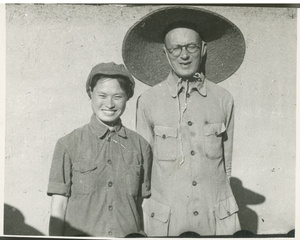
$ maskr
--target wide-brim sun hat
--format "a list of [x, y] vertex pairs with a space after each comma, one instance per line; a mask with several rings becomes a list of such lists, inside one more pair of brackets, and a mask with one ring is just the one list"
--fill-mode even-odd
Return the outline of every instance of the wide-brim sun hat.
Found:
[[207, 53], [204, 59], [205, 63], [205, 67], [204, 71], [206, 78], [215, 83], [221, 82], [231, 76], [240, 66], [243, 61], [245, 53], [245, 42], [243, 34], [237, 26], [224, 17], [216, 13], [198, 7], [175, 6], [171, 7], [165, 7], [154, 11], [142, 18], [131, 27], [127, 32], [123, 40], [122, 53], [123, 61], [127, 68], [134, 77], [140, 81], [148, 85], [153, 86], [165, 80], [171, 69], [168, 61], [163, 51], [164, 37], [165, 30], [172, 24], [176, 22], [189, 22], [198, 27], [200, 36], [207, 44]]

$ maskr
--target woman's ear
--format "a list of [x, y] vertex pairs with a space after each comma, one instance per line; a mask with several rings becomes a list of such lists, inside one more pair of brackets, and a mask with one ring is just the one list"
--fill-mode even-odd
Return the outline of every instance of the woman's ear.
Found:
[[91, 100], [91, 98], [92, 90], [90, 85], [88, 89], [88, 94]]

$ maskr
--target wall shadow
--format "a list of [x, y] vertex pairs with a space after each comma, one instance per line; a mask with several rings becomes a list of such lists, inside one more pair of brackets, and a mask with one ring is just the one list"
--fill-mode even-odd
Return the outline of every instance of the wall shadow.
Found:
[[[25, 218], [21, 211], [14, 207], [10, 205], [6, 204], [4, 204], [4, 235], [25, 235], [38, 236], [42, 236], [46, 235], [44, 234], [33, 227], [25, 223]], [[65, 224], [65, 229], [73, 236], [89, 236], [88, 234], [72, 227], [72, 226], [67, 223], [63, 223]], [[53, 217], [51, 217], [50, 220], [54, 225], [59, 225], [61, 224], [61, 220]]]
[[236, 199], [239, 209], [239, 210], [238, 214], [242, 230], [246, 230], [251, 232], [255, 234], [257, 234], [258, 226], [258, 216], [255, 211], [254, 211], [247, 206], [249, 205], [253, 205], [260, 204], [264, 202], [265, 202], [265, 197], [262, 195], [254, 192], [248, 189], [243, 187], [242, 181], [238, 178], [232, 177], [230, 180], [230, 184], [234, 195]]
[[14, 207], [10, 205], [6, 204], [4, 204], [4, 220], [3, 218], [4, 226], [4, 235], [27, 235], [40, 236], [44, 235], [44, 234], [36, 229], [25, 223], [25, 219], [23, 213], [22, 215], [21, 211]]

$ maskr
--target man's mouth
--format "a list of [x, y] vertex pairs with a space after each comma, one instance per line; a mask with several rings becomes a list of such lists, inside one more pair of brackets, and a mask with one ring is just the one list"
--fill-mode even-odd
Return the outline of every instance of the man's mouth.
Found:
[[192, 63], [190, 62], [183, 62], [179, 64], [183, 67], [186, 67], [190, 65]]

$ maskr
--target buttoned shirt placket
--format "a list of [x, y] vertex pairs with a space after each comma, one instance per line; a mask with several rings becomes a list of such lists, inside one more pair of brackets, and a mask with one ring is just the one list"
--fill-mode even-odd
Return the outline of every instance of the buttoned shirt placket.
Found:
[[107, 167], [107, 174], [108, 178], [107, 185], [107, 209], [109, 218], [106, 220], [110, 222], [107, 232], [109, 236], [112, 236], [113, 234], [114, 229], [112, 228], [114, 220], [114, 212], [113, 214], [114, 208], [113, 196], [114, 194], [114, 186], [113, 186], [115, 179], [112, 177], [116, 174], [114, 174], [114, 167], [116, 164], [113, 157], [112, 152], [111, 141], [112, 143], [112, 138], [115, 133], [114, 131], [108, 131], [107, 135], [106, 135], [105, 139], [107, 146], [107, 152], [108, 154], [106, 163]]
[[[185, 115], [189, 112], [187, 112], [189, 104], [192, 100], [192, 94], [200, 94], [200, 91], [204, 95], [201, 91], [203, 86], [204, 76], [202, 75], [194, 82], [189, 82], [189, 80], [183, 81], [180, 78], [176, 86], [178, 108], [179, 112], [178, 133], [180, 144], [181, 155], [182, 159], [180, 165], [184, 164], [189, 166], [181, 166], [183, 167], [187, 167], [191, 169], [190, 176], [187, 176], [191, 184], [189, 185], [190, 191], [190, 198], [192, 201], [198, 197], [193, 194], [197, 193], [194, 188], [196, 188], [198, 183], [195, 179], [196, 173], [197, 170], [194, 169], [195, 161], [197, 161], [196, 157], [200, 157], [199, 156], [196, 151], [196, 147], [193, 143], [193, 140], [190, 141], [190, 144], [184, 144], [186, 141], [183, 140], [182, 133], [182, 129], [183, 125], [187, 124], [188, 128], [188, 132], [191, 133], [194, 127], [189, 115]], [[198, 217], [199, 213], [196, 208], [192, 206], [190, 211], [191, 217], [187, 219], [193, 219], [193, 217]], [[185, 157], [187, 152], [190, 152], [189, 156]], [[190, 225], [191, 224], [198, 221], [191, 221]], [[188, 135], [191, 136], [191, 134]]]

